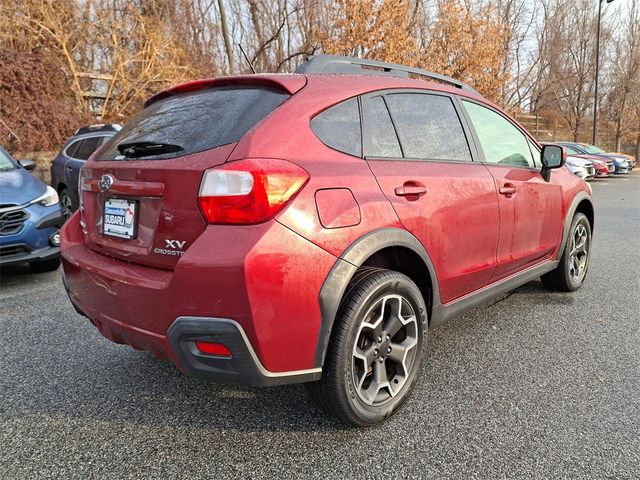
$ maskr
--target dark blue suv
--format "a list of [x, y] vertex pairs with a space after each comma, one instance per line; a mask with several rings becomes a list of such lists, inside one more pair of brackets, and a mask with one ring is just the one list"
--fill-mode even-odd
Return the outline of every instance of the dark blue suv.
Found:
[[64, 217], [67, 218], [79, 207], [78, 190], [79, 171], [88, 158], [103, 144], [122, 128], [118, 124], [99, 124], [81, 128], [69, 139], [65, 143], [61, 151], [52, 162], [51, 169], [51, 185], [59, 194]]
[[37, 166], [33, 160], [16, 161], [0, 146], [0, 268], [11, 264], [28, 263], [32, 271], [39, 272], [57, 269], [60, 264], [60, 236], [59, 229], [64, 221], [56, 191], [28, 172]]

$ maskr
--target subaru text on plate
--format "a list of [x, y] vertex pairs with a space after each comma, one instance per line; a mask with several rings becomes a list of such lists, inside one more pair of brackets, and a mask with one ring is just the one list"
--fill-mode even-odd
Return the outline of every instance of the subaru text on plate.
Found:
[[534, 139], [504, 112], [470, 88], [450, 78], [401, 66], [342, 57], [316, 56], [307, 61], [296, 74], [239, 76], [198, 81], [174, 87], [147, 100], [145, 108], [91, 158], [81, 170], [81, 208], [63, 228], [64, 277], [72, 304], [108, 339], [169, 358], [184, 372], [223, 382], [262, 386], [304, 382], [319, 405], [349, 425], [373, 425], [395, 413], [416, 386], [430, 328], [493, 297], [541, 277], [546, 287], [567, 292], [579, 289], [588, 270], [594, 214], [588, 185], [563, 167], [566, 151], [552, 144], [541, 149]]

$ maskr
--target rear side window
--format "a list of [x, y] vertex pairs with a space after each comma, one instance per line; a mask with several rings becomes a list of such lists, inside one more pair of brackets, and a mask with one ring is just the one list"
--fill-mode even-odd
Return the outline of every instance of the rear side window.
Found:
[[149, 143], [164, 144], [179, 147], [176, 151], [138, 155], [136, 159], [141, 158], [168, 159], [200, 152], [239, 141], [245, 133], [274, 110], [289, 97], [288, 93], [279, 90], [258, 86], [239, 86], [237, 87], [217, 87], [173, 96], [160, 100], [146, 108], [135, 117], [105, 145], [99, 160], [117, 160], [125, 158], [117, 148], [121, 144], [140, 144]]
[[362, 142], [360, 118], [358, 103], [356, 98], [352, 98], [336, 105], [324, 111], [312, 119], [311, 124], [311, 129], [322, 142], [329, 147], [348, 154], [360, 157], [362, 154]]
[[402, 153], [398, 139], [386, 105], [382, 96], [376, 96], [365, 100], [363, 106], [369, 132], [369, 142], [365, 156], [376, 158], [402, 158]]
[[385, 98], [400, 140], [405, 158], [416, 159], [471, 161], [471, 155], [463, 128], [452, 101], [449, 97], [428, 94], [412, 93], [387, 94]]
[[76, 158], [75, 155], [83, 140], [79, 140], [74, 142], [66, 149], [66, 155], [71, 158]]
[[72, 151], [68, 151], [68, 155], [73, 158], [81, 160], [87, 160], [96, 149], [102, 144], [103, 138], [102, 136], [98, 137], [92, 137], [83, 139], [79, 141], [77, 147]]

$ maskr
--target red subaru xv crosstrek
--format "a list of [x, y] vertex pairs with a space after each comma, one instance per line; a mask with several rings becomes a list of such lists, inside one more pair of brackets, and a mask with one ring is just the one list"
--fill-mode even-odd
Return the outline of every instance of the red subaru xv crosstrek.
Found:
[[428, 329], [494, 296], [541, 277], [546, 287], [569, 292], [580, 287], [588, 270], [594, 214], [589, 186], [563, 167], [565, 153], [561, 146], [541, 146], [516, 122], [469, 87], [450, 78], [406, 67], [343, 57], [317, 56], [307, 61], [297, 74], [236, 76], [192, 82], [163, 91], [147, 101], [144, 109], [94, 155], [81, 170], [80, 209], [62, 228], [64, 283], [73, 304], [106, 338], [171, 359], [183, 372], [225, 382], [252, 385], [273, 385], [304, 382], [322, 407], [348, 424], [363, 426], [379, 423], [397, 410], [415, 387], [425, 350]]

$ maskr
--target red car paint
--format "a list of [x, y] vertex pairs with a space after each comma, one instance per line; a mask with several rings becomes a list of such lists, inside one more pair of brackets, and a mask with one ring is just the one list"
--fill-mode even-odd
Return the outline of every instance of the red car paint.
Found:
[[[441, 84], [393, 77], [330, 75], [263, 75], [234, 77], [194, 82], [157, 94], [146, 103], [147, 107], [165, 98], [218, 86], [265, 85], [286, 91], [292, 96], [234, 143], [182, 157], [165, 160], [103, 161], [98, 150], [82, 169], [82, 210], [73, 215], [61, 231], [65, 282], [73, 302], [108, 339], [170, 358], [182, 368], [166, 334], [176, 318], [184, 316], [232, 318], [242, 327], [261, 364], [270, 372], [298, 371], [317, 367], [315, 353], [322, 321], [318, 295], [339, 257], [355, 242], [371, 232], [387, 228], [406, 229], [424, 246], [434, 266], [443, 305], [484, 288], [493, 282], [557, 255], [561, 244], [564, 219], [577, 192], [589, 192], [586, 184], [563, 168], [552, 171], [550, 182], [545, 182], [538, 170], [489, 165], [480, 162], [400, 161], [369, 161], [328, 148], [311, 130], [309, 121], [327, 108], [355, 96], [386, 89], [409, 89], [468, 97], [501, 111], [498, 107], [469, 92]], [[308, 173], [308, 181], [273, 217], [254, 225], [208, 225], [198, 205], [198, 193], [205, 170], [247, 159], [276, 159], [290, 162]], [[101, 232], [101, 209], [106, 198], [136, 199], [139, 207], [138, 234], [132, 241], [103, 236]], [[156, 254], [173, 241], [185, 242], [181, 255]], [[100, 188], [100, 178], [108, 173], [115, 182], [106, 192]]]
[[589, 161], [593, 164], [596, 171], [596, 177], [604, 177], [613, 175], [615, 172], [615, 168], [613, 160], [606, 160], [601, 157], [594, 156], [590, 155], [574, 155], [577, 157], [582, 158]]

